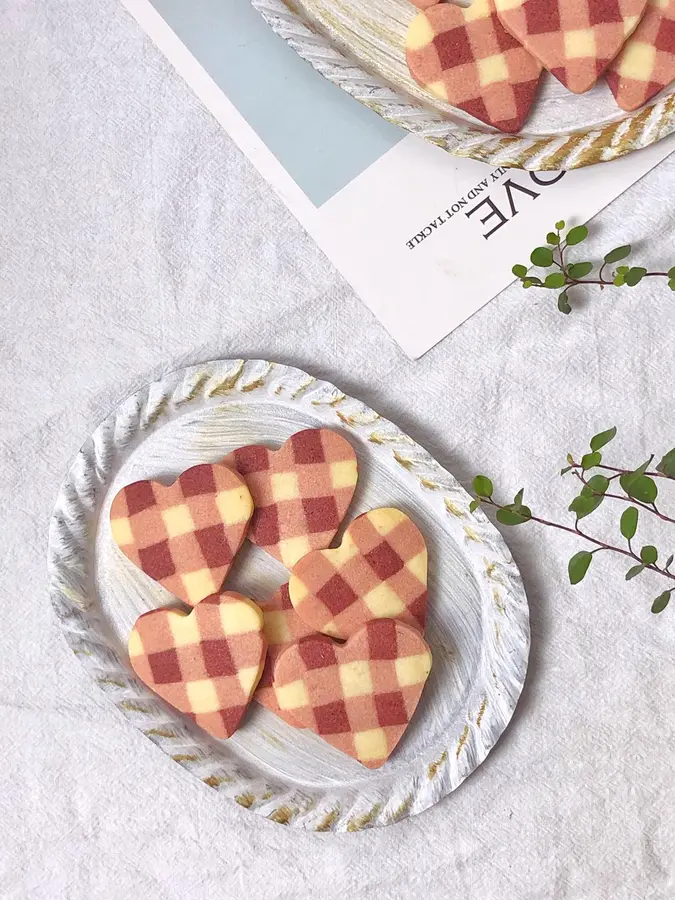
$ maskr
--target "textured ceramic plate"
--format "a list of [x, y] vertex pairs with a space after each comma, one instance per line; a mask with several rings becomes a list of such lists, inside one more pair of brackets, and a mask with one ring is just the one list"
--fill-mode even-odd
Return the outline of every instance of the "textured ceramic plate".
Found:
[[588, 94], [573, 95], [546, 72], [534, 108], [520, 135], [501, 135], [456, 108], [436, 99], [412, 80], [405, 61], [404, 42], [408, 26], [417, 11], [407, 0], [251, 0], [269, 24], [319, 72], [390, 121], [457, 155], [474, 158], [496, 166], [514, 166], [534, 170], [576, 168], [615, 158], [658, 141], [675, 130], [675, 84], [644, 108], [630, 115], [617, 107], [603, 79]]
[[[486, 757], [511, 718], [524, 681], [529, 647], [528, 607], [519, 574], [498, 532], [481, 512], [468, 513], [470, 498], [454, 478], [393, 424], [339, 390], [296, 369], [265, 361], [217, 361], [176, 372], [134, 394], [101, 424], [81, 450], [61, 490], [51, 523], [49, 549], [51, 598], [69, 644], [98, 683], [135, 726], [177, 762], [222, 795], [276, 821], [320, 831], [350, 831], [394, 822], [425, 810], [459, 785]], [[374, 506], [395, 505], [409, 513], [424, 532], [429, 548], [429, 609], [426, 637], [433, 652], [433, 668], [416, 714], [394, 754], [380, 770], [368, 770], [308, 732], [293, 728], [254, 703], [242, 727], [229, 741], [212, 740], [149, 692], [132, 674], [124, 648], [137, 615], [172, 601], [169, 594], [129, 563], [112, 542], [108, 520], [111, 500], [120, 487], [137, 479], [173, 476], [196, 463], [216, 461], [238, 445], [265, 442], [277, 446], [298, 429], [325, 425], [339, 430], [353, 443], [359, 458], [360, 480], [348, 519]], [[288, 576], [277, 561], [247, 543], [242, 550], [227, 585], [263, 600]]]

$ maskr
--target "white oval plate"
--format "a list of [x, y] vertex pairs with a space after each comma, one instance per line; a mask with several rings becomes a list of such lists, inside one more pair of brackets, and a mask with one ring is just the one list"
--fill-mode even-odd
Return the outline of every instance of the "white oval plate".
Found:
[[[99, 426], [81, 450], [61, 489], [49, 530], [50, 596], [69, 644], [95, 679], [127, 717], [165, 752], [218, 792], [275, 821], [319, 831], [352, 831], [393, 822], [425, 810], [459, 785], [486, 757], [511, 718], [525, 678], [529, 646], [529, 613], [520, 575], [499, 533], [481, 512], [469, 513], [469, 496], [456, 480], [405, 434], [358, 401], [295, 368], [262, 361], [214, 361], [173, 373], [133, 394]], [[125, 559], [111, 540], [108, 518], [110, 502], [120, 487], [137, 479], [173, 476], [196, 463], [215, 461], [240, 445], [263, 442], [278, 445], [298, 429], [325, 425], [341, 431], [357, 449], [361, 478], [347, 519], [375, 506], [394, 505], [409, 513], [423, 531], [429, 548], [429, 608], [426, 637], [433, 653], [433, 668], [415, 717], [390, 760], [379, 770], [367, 770], [308, 731], [294, 729], [255, 703], [242, 726], [227, 742], [212, 739], [163, 703], [133, 676], [126, 653], [127, 636], [140, 613], [173, 601], [168, 593]], [[226, 584], [263, 601], [288, 577], [284, 567], [265, 553], [246, 544]]]
[[[573, 95], [552, 76], [545, 72], [530, 116], [518, 135], [504, 135], [428, 93], [411, 78], [405, 58], [405, 36], [410, 23], [418, 11], [408, 0], [251, 0], [253, 5], [277, 33], [285, 39], [294, 50], [325, 77], [388, 120], [454, 154], [479, 160], [494, 166], [517, 167], [536, 171], [578, 168], [610, 160], [654, 143], [675, 131], [675, 82], [637, 112], [628, 113], [617, 107], [603, 78], [585, 95]], [[467, 6], [464, 0], [453, 0]]]

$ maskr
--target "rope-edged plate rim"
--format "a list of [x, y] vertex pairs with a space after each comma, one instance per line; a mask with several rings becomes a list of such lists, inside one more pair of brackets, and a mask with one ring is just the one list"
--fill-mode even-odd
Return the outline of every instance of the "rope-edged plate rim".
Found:
[[474, 159], [496, 167], [513, 167], [536, 171], [580, 168], [615, 159], [653, 144], [675, 132], [675, 94], [670, 94], [635, 112], [605, 125], [558, 135], [541, 136], [507, 135], [449, 121], [439, 113], [397, 90], [350, 58], [314, 27], [302, 13], [294, 9], [292, 0], [250, 0], [266, 22], [304, 59], [326, 78], [387, 120], [455, 155]]
[[[481, 511], [469, 512], [470, 496], [428, 453], [392, 423], [337, 388], [298, 369], [264, 360], [216, 360], [176, 371], [132, 394], [98, 426], [79, 452], [61, 488], [50, 524], [49, 549], [50, 597], [64, 635], [75, 654], [120, 711], [154, 743], [211, 788], [271, 820], [317, 831], [354, 831], [392, 823], [425, 810], [456, 788], [486, 757], [510, 721], [525, 681], [530, 639], [528, 605], [521, 578], [502, 537]], [[385, 796], [366, 780], [338, 799], [331, 789], [298, 790], [238, 764], [228, 765], [223, 745], [185, 723], [134, 677], [103, 614], [95, 586], [95, 546], [98, 518], [106, 494], [125, 459], [148, 436], [187, 413], [251, 400], [292, 406], [324, 424], [341, 428], [379, 456], [421, 496], [461, 549], [480, 590], [482, 628], [488, 639], [480, 670], [466, 701], [461, 729], [443, 735], [441, 748], [431, 759], [421, 758], [398, 780], [396, 790]]]

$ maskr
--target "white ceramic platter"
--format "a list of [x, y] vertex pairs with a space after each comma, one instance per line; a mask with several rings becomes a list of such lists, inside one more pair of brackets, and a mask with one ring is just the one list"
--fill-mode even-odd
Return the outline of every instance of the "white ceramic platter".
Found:
[[[99, 426], [81, 450], [62, 487], [50, 526], [49, 557], [51, 598], [66, 639], [96, 681], [131, 722], [177, 762], [222, 795], [276, 821], [320, 831], [349, 831], [391, 823], [426, 809], [457, 787], [486, 757], [511, 718], [524, 681], [529, 648], [529, 610], [519, 574], [500, 535], [480, 510], [471, 515], [468, 495], [455, 479], [394, 425], [339, 390], [296, 369], [262, 361], [214, 361], [174, 373], [132, 395]], [[122, 486], [137, 479], [174, 477], [192, 464], [215, 461], [240, 445], [265, 442], [277, 446], [299, 429], [326, 425], [342, 432], [355, 447], [359, 461], [359, 485], [347, 519], [376, 506], [395, 505], [407, 512], [422, 529], [429, 547], [429, 608], [426, 637], [433, 653], [433, 668], [416, 714], [395, 753], [380, 770], [368, 770], [305, 730], [296, 730], [254, 703], [242, 728], [227, 742], [211, 739], [148, 691], [132, 674], [125, 649], [128, 635], [139, 613], [172, 602], [170, 595], [135, 568], [112, 543], [108, 519], [111, 499]], [[288, 576], [283, 566], [262, 551], [246, 543], [226, 585], [255, 598], [266, 599]]]
[[[324, 76], [392, 122], [454, 154], [474, 158], [495, 166], [514, 166], [532, 170], [571, 169], [609, 160], [649, 145], [675, 131], [675, 83], [642, 109], [630, 114], [617, 107], [603, 78], [585, 95], [573, 95], [552, 76], [545, 72], [531, 115], [518, 135], [503, 135], [428, 93], [410, 77], [405, 58], [405, 36], [410, 23], [418, 11], [408, 0], [250, 0], [274, 30]], [[468, 0], [461, 0], [460, 5], [469, 5]]]

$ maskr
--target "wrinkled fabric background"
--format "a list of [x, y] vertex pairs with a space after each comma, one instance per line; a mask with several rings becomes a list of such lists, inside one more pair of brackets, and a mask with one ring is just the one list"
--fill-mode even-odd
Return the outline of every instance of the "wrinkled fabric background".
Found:
[[[470, 898], [474, 900], [646, 900], [675, 897], [674, 658], [675, 608], [653, 618], [648, 605], [662, 588], [653, 575], [626, 584], [622, 560], [599, 553], [585, 582], [574, 589], [567, 584], [566, 560], [579, 545], [574, 539], [533, 525], [505, 531], [530, 593], [533, 644], [528, 682], [512, 725], [488, 760], [456, 793], [423, 815], [393, 827], [349, 836], [311, 835], [266, 822], [218, 796], [171, 761], [130, 725], [92, 683], [59, 634], [48, 600], [45, 560], [48, 522], [59, 485], [82, 442], [107, 412], [143, 383], [179, 366], [219, 357], [260, 356], [298, 365], [343, 387], [401, 425], [468, 485], [475, 472], [486, 472], [509, 498], [522, 486], [536, 512], [562, 518], [575, 486], [557, 475], [567, 450], [582, 451], [592, 433], [616, 423], [621, 431], [610, 456], [634, 464], [675, 444], [673, 413], [675, 297], [659, 281], [621, 292], [590, 293], [569, 318], [559, 315], [551, 298], [511, 287], [417, 363], [406, 359], [280, 202], [115, 0], [5, 0], [0, 5], [0, 440], [0, 564], [3, 620], [0, 630], [0, 823], [0, 895], [3, 899], [250, 898]], [[659, 268], [675, 264], [674, 156], [597, 217], [588, 250], [596, 257], [619, 243], [634, 242], [644, 263]], [[619, 510], [599, 511], [596, 527], [615, 537]], [[669, 551], [667, 530], [656, 528], [643, 533]]]

